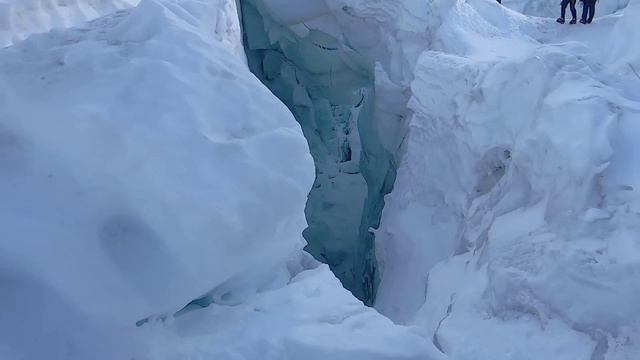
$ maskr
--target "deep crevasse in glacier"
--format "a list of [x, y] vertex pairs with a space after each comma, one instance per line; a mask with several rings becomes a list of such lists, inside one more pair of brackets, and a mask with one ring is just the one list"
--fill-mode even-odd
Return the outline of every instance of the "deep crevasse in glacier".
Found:
[[287, 105], [303, 128], [316, 164], [316, 180], [307, 202], [306, 215], [309, 226], [304, 233], [308, 251], [318, 259], [328, 264], [348, 290], [367, 304], [373, 304], [377, 290], [378, 268], [374, 250], [374, 235], [371, 229], [378, 227], [385, 197], [392, 189], [407, 114], [405, 88], [390, 81], [382, 63], [387, 62], [386, 66], [403, 67], [389, 64], [392, 50], [386, 42], [391, 38], [376, 21], [360, 13], [364, 9], [375, 9], [385, 16], [391, 16], [378, 4], [352, 4], [348, 2], [311, 1], [302, 6], [295, 2], [279, 1], [243, 0], [241, 2], [246, 51], [252, 71]]

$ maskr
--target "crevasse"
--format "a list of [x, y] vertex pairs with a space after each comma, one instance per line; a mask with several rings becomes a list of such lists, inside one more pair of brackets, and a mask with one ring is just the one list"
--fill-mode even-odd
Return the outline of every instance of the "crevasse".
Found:
[[[368, 305], [373, 304], [379, 280], [374, 248], [374, 235], [371, 229], [379, 226], [385, 195], [391, 191], [396, 175], [395, 155], [384, 147], [375, 121], [376, 111], [376, 89], [373, 68], [361, 54], [342, 39], [342, 34], [334, 32], [336, 28], [326, 32], [307, 26], [304, 21], [305, 13], [293, 10], [277, 19], [269, 12], [269, 3], [259, 0], [241, 0], [245, 48], [251, 71], [288, 107], [302, 127], [316, 164], [316, 180], [309, 195], [305, 213], [309, 225], [303, 234], [308, 243], [307, 250], [319, 260], [328, 264], [346, 288]], [[329, 12], [322, 1], [304, 8], [308, 12]], [[286, 26], [282, 22], [295, 17], [299, 24]]]

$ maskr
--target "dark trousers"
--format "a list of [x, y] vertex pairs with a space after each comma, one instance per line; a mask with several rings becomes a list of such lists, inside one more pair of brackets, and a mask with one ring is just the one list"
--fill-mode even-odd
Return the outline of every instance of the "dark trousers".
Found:
[[577, 13], [575, 5], [576, 1], [577, 0], [562, 0], [561, 7], [561, 18], [565, 20], [566, 9], [567, 5], [569, 5], [573, 20], [577, 18]]
[[583, 0], [583, 5], [582, 20], [588, 23], [591, 23], [594, 17], [595, 13], [595, 6], [596, 0]]

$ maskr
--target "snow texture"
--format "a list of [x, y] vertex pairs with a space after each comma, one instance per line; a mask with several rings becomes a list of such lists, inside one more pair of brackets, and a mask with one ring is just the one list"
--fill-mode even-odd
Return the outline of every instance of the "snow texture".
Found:
[[136, 5], [139, 0], [18, 0], [0, 0], [0, 47], [6, 46], [23, 39], [34, 33], [43, 33], [55, 28], [64, 28], [80, 24], [86, 21]]
[[640, 130], [640, 79], [636, 75], [639, 45], [628, 40], [636, 36], [639, 2], [632, 2], [624, 13], [600, 17], [591, 26], [561, 27], [551, 18], [531, 18], [507, 9], [491, 0], [454, 1], [439, 17], [441, 25], [432, 38], [434, 46], [422, 54], [416, 66], [409, 107], [413, 110], [407, 137], [406, 148], [393, 193], [388, 197], [381, 228], [377, 234], [379, 258], [385, 262], [377, 307], [396, 321], [422, 325], [437, 346], [452, 359], [633, 359], [640, 352], [640, 288], [637, 278], [640, 271], [640, 222], [636, 141], [632, 141]]

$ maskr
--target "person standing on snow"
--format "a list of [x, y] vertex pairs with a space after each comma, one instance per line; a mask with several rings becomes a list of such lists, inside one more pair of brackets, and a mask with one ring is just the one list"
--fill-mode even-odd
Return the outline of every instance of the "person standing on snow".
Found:
[[583, 9], [582, 16], [580, 22], [580, 23], [585, 24], [591, 24], [595, 14], [595, 5], [597, 0], [581, 0], [583, 3]]
[[571, 19], [570, 24], [576, 24], [577, 17], [577, 13], [575, 5], [576, 5], [576, 0], [562, 0], [561, 5], [561, 17], [556, 20], [558, 23], [563, 24], [565, 23], [565, 19], [566, 9], [567, 5], [569, 5], [572, 16], [572, 21]]

